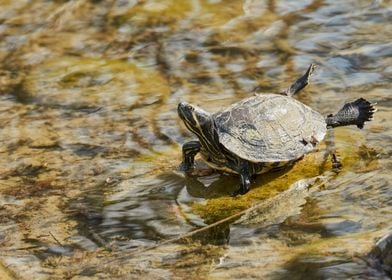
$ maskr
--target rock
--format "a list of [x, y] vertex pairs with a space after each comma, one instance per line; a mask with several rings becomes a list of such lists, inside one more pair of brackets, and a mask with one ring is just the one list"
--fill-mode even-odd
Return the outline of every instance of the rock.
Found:
[[383, 270], [387, 275], [391, 277], [392, 275], [392, 232], [390, 232], [383, 237], [378, 241], [370, 252], [368, 256], [370, 260], [371, 266]]

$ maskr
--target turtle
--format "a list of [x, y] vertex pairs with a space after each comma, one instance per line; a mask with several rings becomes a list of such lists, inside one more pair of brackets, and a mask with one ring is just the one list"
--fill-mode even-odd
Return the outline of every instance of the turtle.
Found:
[[[355, 125], [362, 130], [365, 122], [373, 119], [373, 115], [376, 110], [375, 106], [363, 98], [347, 103], [335, 114], [331, 114], [325, 117], [308, 106], [294, 98], [307, 84], [317, 65], [311, 63], [306, 72], [284, 91], [276, 94], [272, 93], [256, 94], [240, 101], [223, 110], [211, 114], [199, 107], [185, 102], [180, 102], [177, 107], [178, 115], [188, 129], [197, 136], [198, 140], [184, 143], [182, 147], [182, 161], [178, 169], [187, 172], [193, 168], [195, 155], [200, 153], [203, 160], [214, 169], [232, 173], [239, 174], [240, 178], [239, 188], [232, 195], [246, 194], [250, 188], [252, 178], [258, 174], [280, 169], [293, 164], [315, 149], [316, 145], [321, 142], [329, 129], [342, 126]], [[334, 166], [341, 166], [336, 156], [332, 155]]]

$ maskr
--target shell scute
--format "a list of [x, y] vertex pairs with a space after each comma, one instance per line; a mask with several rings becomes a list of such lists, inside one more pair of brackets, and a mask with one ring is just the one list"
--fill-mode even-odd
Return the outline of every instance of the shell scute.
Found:
[[315, 140], [319, 142], [324, 138], [326, 131], [326, 125], [324, 117], [306, 105], [290, 97], [276, 94], [264, 94], [251, 97], [243, 100], [218, 113], [214, 114], [214, 118], [220, 142], [225, 148], [242, 158], [254, 162], [278, 162], [298, 159], [310, 151], [308, 143]]

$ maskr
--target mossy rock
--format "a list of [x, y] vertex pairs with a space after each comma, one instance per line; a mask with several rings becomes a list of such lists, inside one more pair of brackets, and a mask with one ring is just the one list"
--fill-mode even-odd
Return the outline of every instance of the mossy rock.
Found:
[[[249, 208], [256, 202], [270, 198], [286, 190], [294, 183], [302, 179], [315, 177], [332, 168], [330, 157], [326, 157], [326, 145], [323, 143], [318, 147], [320, 151], [309, 154], [299, 161], [289, 170], [263, 174], [259, 175], [256, 180], [252, 185], [251, 190], [245, 195], [235, 197], [225, 196], [214, 198], [201, 202], [193, 202], [192, 207], [193, 211], [203, 219], [208, 224], [219, 220]], [[336, 148], [343, 167], [341, 173], [348, 171], [354, 171], [362, 166], [360, 149], [357, 148], [361, 145], [354, 145], [364, 141], [360, 131], [345, 128], [335, 131]]]

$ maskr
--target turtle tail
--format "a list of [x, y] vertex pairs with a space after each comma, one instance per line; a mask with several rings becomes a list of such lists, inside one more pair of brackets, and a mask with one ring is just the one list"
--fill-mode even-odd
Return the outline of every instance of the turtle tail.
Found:
[[328, 127], [335, 127], [342, 126], [355, 125], [362, 130], [366, 121], [370, 121], [373, 119], [373, 115], [376, 111], [375, 104], [372, 104], [368, 101], [363, 98], [359, 98], [353, 102], [347, 103], [342, 108], [337, 114], [333, 115], [329, 115], [326, 120]]

